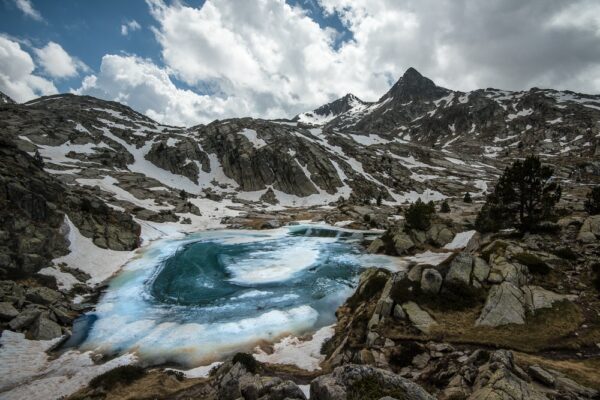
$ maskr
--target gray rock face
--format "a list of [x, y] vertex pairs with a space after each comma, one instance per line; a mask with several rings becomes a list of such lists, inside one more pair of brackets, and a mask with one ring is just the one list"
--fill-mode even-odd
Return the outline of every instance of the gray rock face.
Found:
[[436, 246], [441, 247], [451, 242], [455, 234], [445, 225], [441, 224], [433, 224], [430, 228], [426, 233], [428, 241]]
[[154, 143], [145, 157], [155, 165], [173, 173], [185, 176], [193, 182], [198, 184], [198, 175], [200, 170], [194, 161], [196, 161], [201, 165], [201, 169], [205, 172], [210, 172], [210, 162], [207, 154], [200, 150], [197, 143], [186, 137], [178, 137], [175, 144], [169, 146], [169, 140], [164, 140]]
[[476, 326], [490, 326], [494, 327], [509, 324], [524, 324], [526, 312], [526, 299], [523, 291], [510, 282], [504, 282], [498, 285], [494, 285], [490, 290], [485, 304], [480, 316], [476, 322]]
[[469, 254], [465, 252], [461, 252], [453, 259], [450, 265], [450, 268], [445, 278], [447, 282], [460, 282], [468, 285], [471, 281], [471, 275], [473, 268], [473, 257]]
[[424, 270], [422, 274], [421, 281], [421, 289], [425, 292], [435, 294], [439, 292], [443, 281], [441, 274], [437, 270], [429, 268]]
[[16, 317], [19, 313], [17, 309], [11, 304], [13, 303], [5, 302], [0, 302], [0, 320], [10, 320]]
[[529, 374], [535, 379], [547, 386], [553, 387], [555, 383], [555, 379], [554, 376], [544, 369], [537, 365], [533, 365], [528, 368]]
[[409, 380], [401, 377], [389, 371], [365, 365], [359, 365], [347, 364], [337, 368], [330, 374], [319, 377], [313, 380], [310, 387], [310, 400], [346, 400], [348, 391], [354, 388], [359, 387], [362, 382], [370, 382], [375, 381], [380, 389], [382, 396], [393, 393], [405, 400], [434, 400], [434, 397], [428, 394], [423, 388]]
[[46, 287], [36, 287], [28, 290], [26, 296], [27, 300], [37, 304], [48, 305], [53, 304], [58, 301], [63, 297], [61, 293]]
[[34, 340], [48, 340], [56, 338], [62, 336], [62, 331], [60, 326], [55, 322], [49, 319], [45, 314], [41, 314], [35, 321], [30, 329], [29, 333]]
[[408, 302], [401, 305], [412, 324], [423, 333], [428, 334], [430, 333], [432, 328], [437, 324], [435, 320], [425, 311], [420, 308], [416, 303], [412, 302]]

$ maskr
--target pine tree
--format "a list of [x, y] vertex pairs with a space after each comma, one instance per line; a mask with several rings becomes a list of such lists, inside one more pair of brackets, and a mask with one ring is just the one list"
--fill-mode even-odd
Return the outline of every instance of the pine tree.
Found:
[[491, 194], [487, 196], [486, 201], [476, 220], [476, 228], [483, 232], [494, 231], [505, 228], [516, 227], [523, 231], [531, 230], [541, 221], [549, 217], [552, 213], [554, 207], [560, 199], [562, 193], [561, 188], [553, 179], [553, 169], [542, 165], [538, 157], [530, 156], [523, 161], [515, 161], [511, 166], [506, 168]]
[[466, 203], [472, 203], [472, 199], [470, 193], [468, 192], [466, 192], [464, 196], [463, 201]]
[[431, 222], [431, 218], [434, 213], [435, 215], [435, 207], [433, 202], [425, 203], [419, 198], [415, 203], [411, 204], [405, 213], [406, 224], [407, 228], [425, 231], [430, 228]]
[[588, 194], [584, 206], [585, 210], [591, 215], [600, 214], [600, 186], [595, 186]]
[[186, 191], [182, 189], [183, 190], [181, 190], [179, 195], [182, 200], [184, 200], [188, 198], [188, 195]]
[[449, 205], [447, 201], [448, 200], [444, 200], [442, 204], [441, 203], [440, 212], [443, 213], [449, 213], [451, 210]]
[[377, 206], [381, 206], [382, 202], [382, 196], [381, 192], [380, 192], [377, 197], [376, 202], [376, 204]]

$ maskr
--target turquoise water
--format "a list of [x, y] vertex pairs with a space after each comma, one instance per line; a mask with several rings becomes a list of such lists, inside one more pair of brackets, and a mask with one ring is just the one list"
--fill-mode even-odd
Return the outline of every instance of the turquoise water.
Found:
[[360, 243], [366, 233], [305, 225], [264, 232], [223, 230], [198, 233], [182, 239], [161, 241], [152, 245], [141, 258], [130, 263], [111, 283], [95, 312], [96, 319], [82, 348], [116, 354], [135, 351], [148, 363], [175, 361], [190, 365], [197, 365], [218, 359], [234, 351], [249, 350], [258, 343], [273, 340], [288, 334], [301, 334], [335, 322], [335, 310], [353, 291], [362, 268], [374, 265], [395, 268], [392, 258], [362, 254]]

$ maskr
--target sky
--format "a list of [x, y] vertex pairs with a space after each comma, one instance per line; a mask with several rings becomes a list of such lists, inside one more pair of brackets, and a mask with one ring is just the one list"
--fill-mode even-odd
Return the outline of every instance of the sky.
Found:
[[119, 101], [163, 123], [188, 126], [233, 117], [285, 118], [315, 108], [351, 92], [367, 102], [379, 99], [408, 67], [414, 67], [442, 87], [463, 91], [491, 87], [512, 90], [523, 90], [533, 87], [565, 89], [586, 93], [600, 93], [600, 0], [185, 0], [111, 0], [95, 1], [73, 0], [0, 0], [0, 90], [21, 103], [40, 96], [68, 92]]

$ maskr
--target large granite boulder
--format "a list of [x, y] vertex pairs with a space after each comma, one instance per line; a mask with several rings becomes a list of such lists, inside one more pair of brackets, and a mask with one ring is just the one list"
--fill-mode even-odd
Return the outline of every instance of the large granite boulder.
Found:
[[432, 400], [436, 399], [414, 382], [386, 370], [380, 369], [365, 365], [347, 364], [336, 368], [332, 373], [318, 377], [310, 383], [310, 400], [346, 400], [351, 391], [355, 397], [361, 392], [367, 393], [373, 398], [382, 398], [388, 395], [395, 399], [412, 400]]
[[494, 285], [490, 290], [485, 304], [480, 316], [476, 322], [476, 326], [489, 326], [494, 327], [509, 324], [524, 324], [526, 315], [526, 297], [522, 290], [510, 282], [504, 282], [498, 285]]
[[419, 307], [419, 305], [414, 302], [407, 302], [402, 305], [402, 307], [411, 323], [420, 331], [426, 334], [430, 333], [432, 328], [437, 325], [437, 322], [425, 311]]
[[441, 274], [435, 269], [431, 268], [428, 268], [423, 271], [420, 284], [422, 291], [427, 293], [436, 294], [440, 291], [443, 281]]
[[593, 243], [600, 239], [600, 215], [595, 215], [587, 218], [582, 225], [579, 231], [578, 236], [578, 240], [584, 243]]
[[449, 270], [445, 278], [447, 282], [459, 282], [464, 284], [469, 285], [471, 281], [471, 275], [473, 268], [473, 257], [469, 254], [465, 252], [460, 252], [452, 261]]

